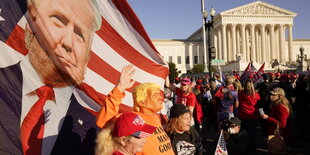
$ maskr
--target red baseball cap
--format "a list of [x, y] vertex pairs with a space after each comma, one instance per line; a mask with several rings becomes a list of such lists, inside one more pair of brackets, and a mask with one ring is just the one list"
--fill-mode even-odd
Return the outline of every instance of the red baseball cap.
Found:
[[152, 135], [156, 128], [156, 127], [146, 124], [144, 120], [138, 115], [134, 113], [128, 112], [124, 113], [117, 119], [117, 120], [114, 125], [113, 134], [113, 136], [118, 137], [125, 136], [129, 136], [131, 135], [135, 137], [141, 138], [145, 138], [151, 135]]
[[189, 78], [183, 78], [181, 82], [182, 85], [187, 85], [191, 84], [191, 82]]

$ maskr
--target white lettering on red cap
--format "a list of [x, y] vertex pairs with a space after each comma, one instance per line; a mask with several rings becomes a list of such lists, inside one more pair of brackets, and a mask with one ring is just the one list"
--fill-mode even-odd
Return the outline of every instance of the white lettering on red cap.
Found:
[[144, 125], [145, 123], [143, 119], [139, 116], [137, 116], [132, 123], [136, 125]]

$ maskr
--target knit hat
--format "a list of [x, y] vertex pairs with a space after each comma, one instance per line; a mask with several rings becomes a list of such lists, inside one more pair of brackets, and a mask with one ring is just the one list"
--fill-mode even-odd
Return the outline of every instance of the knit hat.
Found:
[[185, 113], [190, 112], [188, 108], [182, 104], [177, 104], [179, 103], [175, 104], [171, 107], [170, 112], [170, 119], [172, 118], [176, 118]]
[[132, 136], [141, 138], [145, 138], [149, 136], [155, 131], [156, 127], [146, 124], [142, 118], [138, 115], [134, 113], [128, 112], [127, 113], [123, 113], [117, 120], [114, 125], [113, 134], [113, 136], [118, 137], [124, 136], [128, 136], [132, 135]]

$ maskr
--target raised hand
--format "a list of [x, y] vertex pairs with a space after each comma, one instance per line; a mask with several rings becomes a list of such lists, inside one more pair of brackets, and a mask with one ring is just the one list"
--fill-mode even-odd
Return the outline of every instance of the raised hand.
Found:
[[134, 75], [135, 71], [134, 67], [132, 66], [134, 65], [129, 65], [125, 66], [122, 70], [118, 84], [115, 86], [120, 90], [118, 91], [124, 92], [125, 90], [126, 89], [131, 88], [135, 82], [135, 80], [132, 80], [132, 76]]

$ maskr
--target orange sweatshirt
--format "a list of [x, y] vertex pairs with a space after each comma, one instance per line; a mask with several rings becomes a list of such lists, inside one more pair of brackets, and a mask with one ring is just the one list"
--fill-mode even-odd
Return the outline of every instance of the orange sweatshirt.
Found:
[[[161, 123], [160, 119], [157, 114], [151, 115], [144, 114], [133, 111], [143, 118], [146, 123], [153, 126], [157, 127], [154, 133], [150, 136], [146, 138], [146, 142], [142, 151], [142, 152], [136, 154], [139, 155], [174, 155], [174, 153], [172, 149], [171, 142], [168, 136], [162, 126]], [[101, 128], [103, 128], [106, 123], [110, 120], [115, 117], [118, 117], [119, 105], [121, 104], [122, 98], [124, 98], [125, 94], [123, 92], [123, 94], [115, 87], [108, 95], [106, 99], [106, 104], [103, 105], [101, 110], [100, 111], [97, 120], [97, 126]]]

